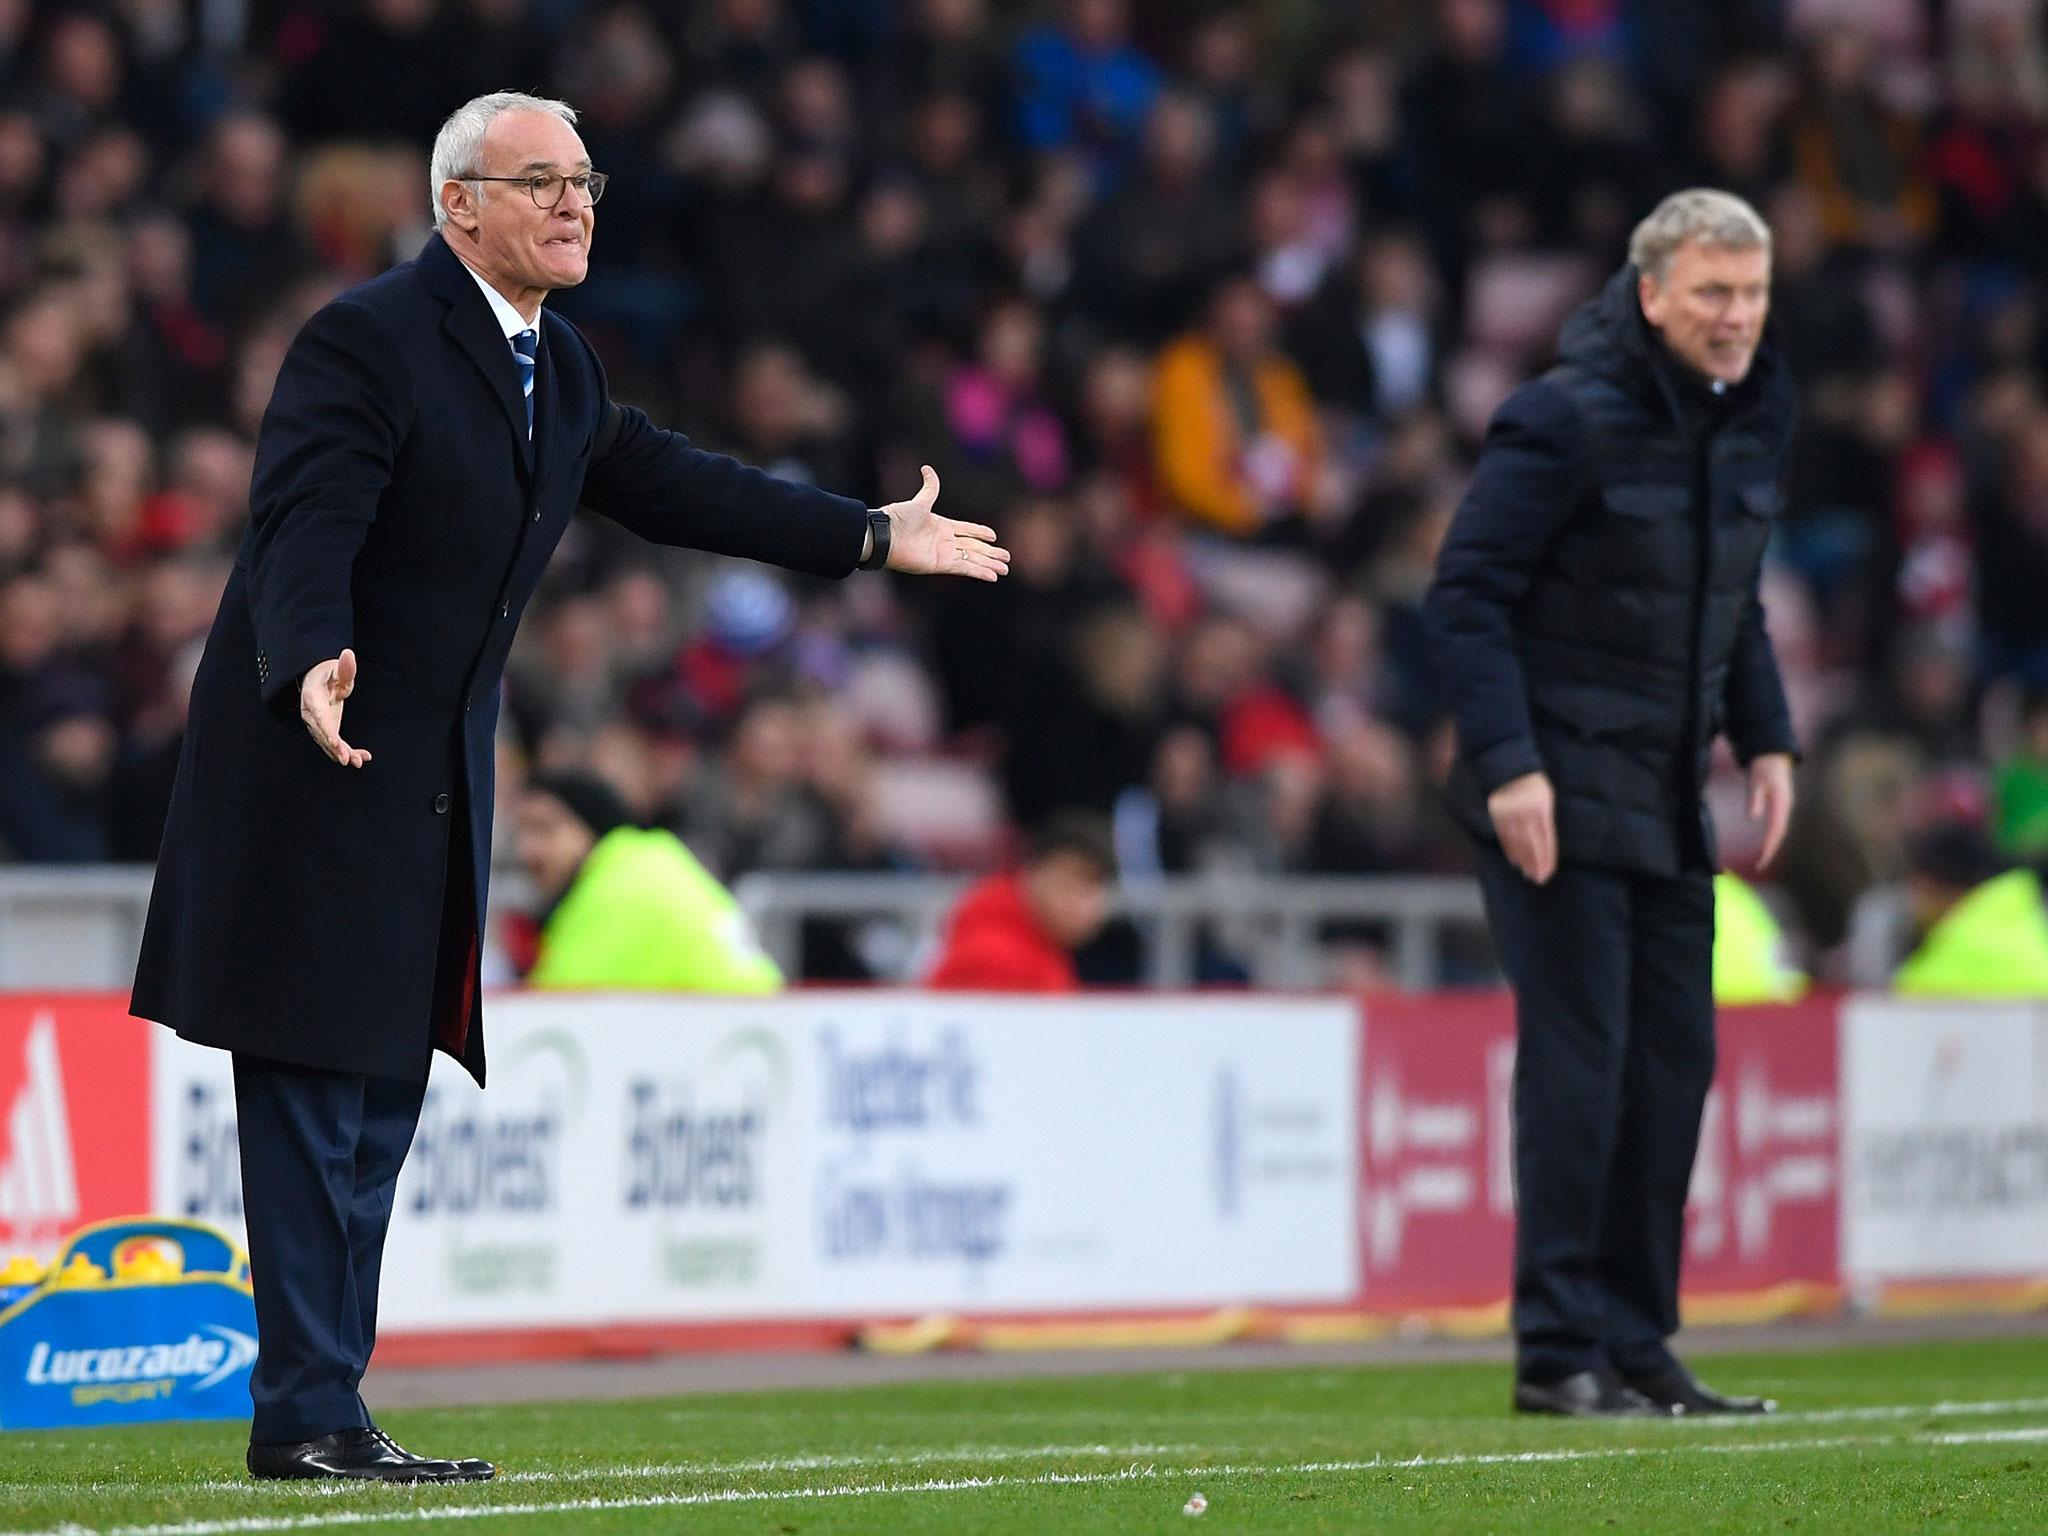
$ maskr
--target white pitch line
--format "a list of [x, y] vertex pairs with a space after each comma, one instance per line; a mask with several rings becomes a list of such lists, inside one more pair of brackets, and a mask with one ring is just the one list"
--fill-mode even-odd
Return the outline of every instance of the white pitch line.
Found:
[[1915, 1417], [1992, 1416], [2048, 1410], [2048, 1396], [1997, 1401], [1948, 1401], [1919, 1405], [1879, 1405], [1811, 1410], [1792, 1410], [1757, 1416], [1703, 1416], [1673, 1420], [1674, 1424], [1706, 1428], [1726, 1428], [1768, 1426], [1787, 1423], [1812, 1424], [1906, 1419]]
[[2048, 1425], [2035, 1429], [1969, 1431], [1908, 1435], [1849, 1436], [1736, 1443], [1563, 1449], [1274, 1464], [1232, 1464], [1182, 1467], [1134, 1466], [1114, 1471], [926, 1479], [907, 1483], [856, 1483], [789, 1489], [730, 1488], [683, 1493], [529, 1502], [414, 1507], [400, 1510], [353, 1510], [282, 1516], [257, 1516], [99, 1529], [68, 1522], [39, 1533], [8, 1533], [4, 1536], [231, 1536], [369, 1525], [767, 1502], [896, 1496], [1014, 1487], [1087, 1486], [1178, 1478], [1209, 1480], [1441, 1469], [1472, 1466], [1525, 1465], [1702, 1454], [1749, 1455], [1832, 1449], [1913, 1446], [1963, 1446], [2048, 1438]]
[[[639, 1479], [687, 1476], [727, 1476], [831, 1470], [885, 1470], [965, 1463], [1005, 1463], [1021, 1461], [1091, 1458], [1131, 1459], [1198, 1454], [1205, 1448], [1189, 1444], [1146, 1444], [1111, 1446], [1097, 1443], [1032, 1446], [967, 1446], [900, 1452], [849, 1452], [719, 1461], [692, 1461], [594, 1466], [562, 1470], [501, 1472], [493, 1482], [550, 1484], [616, 1478]], [[366, 1484], [344, 1480], [262, 1481], [246, 1477], [207, 1480], [179, 1485], [185, 1491], [323, 1497], [360, 1492]], [[104, 1493], [161, 1491], [162, 1480], [94, 1480], [85, 1485], [89, 1492]]]
[[1097, 1445], [939, 1449], [898, 1453], [829, 1453], [717, 1463], [654, 1463], [583, 1470], [513, 1472], [501, 1475], [497, 1481], [547, 1483], [611, 1477], [646, 1478], [685, 1475], [724, 1475], [874, 1468], [908, 1468], [964, 1462], [1005, 1462], [1075, 1458], [1141, 1458], [1199, 1454], [1203, 1447], [1185, 1444], [1115, 1446]]
[[1940, 1433], [1925, 1436], [1929, 1443], [1942, 1445], [1955, 1444], [2032, 1442], [2048, 1441], [2048, 1427], [2034, 1427], [1992, 1431]]
[[[1113, 1446], [1073, 1445], [965, 1447], [894, 1453], [832, 1453], [744, 1460], [663, 1462], [557, 1471], [527, 1471], [500, 1474], [499, 1483], [555, 1484], [602, 1478], [708, 1477], [828, 1470], [887, 1470], [965, 1462], [1000, 1463], [1073, 1457], [1154, 1457], [1196, 1452], [1200, 1447], [1178, 1444]], [[1672, 1430], [1735, 1431], [1776, 1428], [1783, 1425], [1898, 1420], [1922, 1417], [1998, 1416], [2048, 1410], [2048, 1396], [1999, 1400], [1945, 1400], [1932, 1403], [1873, 1405], [1828, 1409], [1783, 1411], [1767, 1416], [1706, 1416], [1668, 1421]], [[299, 1483], [270, 1483], [227, 1477], [183, 1485], [188, 1491], [321, 1497], [347, 1496], [361, 1493], [361, 1485], [337, 1480], [311, 1480]], [[86, 1486], [94, 1493], [143, 1492], [161, 1487], [160, 1481], [96, 1480]], [[2015, 1440], [2037, 1439], [2035, 1430], [2011, 1431]], [[1515, 1453], [1540, 1460], [1552, 1452]]]

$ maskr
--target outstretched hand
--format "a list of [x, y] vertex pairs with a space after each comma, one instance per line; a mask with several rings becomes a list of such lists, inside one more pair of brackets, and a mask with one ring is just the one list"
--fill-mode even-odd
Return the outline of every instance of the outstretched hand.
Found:
[[325, 753], [334, 761], [346, 767], [359, 768], [370, 762], [372, 754], [368, 750], [352, 748], [341, 738], [340, 731], [344, 702], [352, 693], [358, 664], [353, 651], [345, 648], [337, 659], [316, 664], [305, 673], [301, 685], [300, 714], [309, 731]]
[[887, 568], [908, 574], [957, 575], [992, 582], [1008, 572], [1009, 552], [995, 544], [995, 530], [982, 525], [956, 521], [936, 514], [932, 509], [939, 492], [939, 480], [932, 467], [924, 465], [922, 489], [911, 499], [883, 506], [892, 523]]

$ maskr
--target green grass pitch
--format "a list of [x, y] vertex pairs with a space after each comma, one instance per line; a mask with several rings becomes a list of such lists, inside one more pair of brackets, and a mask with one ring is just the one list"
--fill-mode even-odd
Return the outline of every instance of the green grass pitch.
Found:
[[[1543, 1532], [1719, 1533], [2048, 1532], [2048, 1337], [1701, 1358], [1708, 1380], [1777, 1395], [1788, 1411], [1770, 1420], [1574, 1425], [1508, 1416], [1504, 1367], [1456, 1365], [1187, 1372], [1109, 1378], [998, 1380], [595, 1404], [577, 1403], [389, 1413], [385, 1427], [423, 1454], [489, 1454], [504, 1470], [493, 1484], [444, 1490], [252, 1483], [241, 1476], [238, 1424], [0, 1435], [0, 1531], [186, 1536], [275, 1531], [460, 1531], [466, 1533], [948, 1533]], [[1208, 1501], [1199, 1517], [1183, 1511], [1198, 1490]]]

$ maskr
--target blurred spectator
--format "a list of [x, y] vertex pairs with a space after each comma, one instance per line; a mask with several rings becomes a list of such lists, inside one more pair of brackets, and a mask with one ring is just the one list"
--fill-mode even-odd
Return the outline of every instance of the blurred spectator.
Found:
[[1974, 506], [1978, 612], [1992, 672], [2013, 675], [2035, 686], [2048, 684], [2048, 604], [2041, 600], [2048, 587], [2048, 410], [2031, 410], [2015, 434], [2006, 471], [1981, 489]]
[[1521, 198], [1533, 181], [1543, 148], [1525, 94], [1508, 66], [1505, 0], [1440, 0], [1435, 45], [1409, 77], [1403, 95], [1404, 136], [1416, 163], [1415, 183], [1426, 200], [1423, 207], [1438, 257], [1457, 272], [1476, 244], [1499, 245], [1527, 237], [1534, 230], [1531, 212]]
[[1154, 423], [1158, 475], [1171, 506], [1195, 524], [1236, 538], [1302, 542], [1308, 537], [1311, 518], [1327, 511], [1323, 442], [1309, 390], [1299, 370], [1276, 348], [1274, 306], [1251, 274], [1240, 272], [1223, 279], [1210, 293], [1206, 326], [1173, 342], [1161, 355], [1155, 376]]
[[1356, 720], [1341, 728], [1330, 741], [1329, 768], [1314, 807], [1312, 828], [1301, 855], [1304, 872], [1343, 875], [1420, 872], [1428, 868], [1429, 848], [1426, 840], [1430, 820], [1425, 809], [1415, 750], [1397, 730], [1378, 721]]
[[1807, 89], [1793, 126], [1794, 160], [1800, 180], [1818, 199], [1821, 219], [1830, 239], [1881, 250], [1899, 250], [1929, 233], [1937, 213], [1937, 199], [1921, 168], [1919, 136], [1914, 125], [1884, 102], [1876, 83], [1877, 57], [1868, 34], [1850, 24], [1825, 29], [1810, 46]]
[[540, 898], [534, 960], [525, 978], [530, 986], [590, 990], [663, 990], [708, 993], [760, 994], [780, 990], [783, 977], [760, 946], [738, 904], [671, 832], [631, 826], [623, 800], [603, 780], [581, 773], [540, 774], [529, 781], [519, 803], [514, 834], [518, 858]]
[[1023, 698], [1009, 719], [1009, 746], [1004, 775], [1008, 803], [1014, 819], [1028, 826], [1060, 808], [1078, 808], [1107, 815], [1123, 791], [1144, 779], [1161, 721], [1160, 704], [1168, 657], [1160, 638], [1141, 613], [1123, 602], [1099, 606], [1072, 629], [1069, 646], [1056, 653], [1040, 678], [1018, 685]]
[[1441, 342], [1438, 287], [1420, 243], [1395, 230], [1368, 239], [1351, 267], [1334, 273], [1314, 300], [1288, 321], [1289, 346], [1318, 402], [1354, 418], [1391, 422], [1428, 403], [1435, 388]]
[[971, 103], [1000, 101], [1005, 95], [1007, 67], [986, 0], [912, 0], [902, 59], [903, 72], [918, 92], [945, 92]]
[[1996, 781], [1997, 841], [2006, 853], [2048, 868], [2048, 688], [2032, 688], [2023, 695], [2019, 706], [2015, 749], [1998, 765]]
[[982, 317], [975, 358], [948, 372], [935, 403], [939, 423], [930, 436], [946, 445], [934, 461], [962, 518], [990, 520], [1014, 493], [1055, 494], [1065, 489], [1071, 470], [1064, 424], [1048, 400], [1043, 377], [1043, 324], [1033, 305], [1012, 296], [994, 303]]
[[[445, 117], [467, 98], [464, 88], [470, 81], [457, 64], [466, 50], [474, 18], [463, 17], [462, 36], [442, 19], [442, 0], [359, 0], [328, 21], [311, 23], [318, 31], [310, 53], [300, 64], [284, 97], [294, 135], [312, 141], [339, 139], [389, 141], [415, 146], [429, 143]], [[517, 88], [520, 82], [496, 80], [487, 89]]]
[[[285, 196], [287, 142], [275, 123], [257, 114], [245, 113], [222, 118], [212, 130], [206, 150], [202, 198], [190, 217], [192, 299], [211, 323], [231, 325], [245, 321], [256, 307], [274, 301], [279, 289], [299, 270], [305, 257], [301, 233], [293, 226]], [[394, 0], [398, 3], [418, 3], [422, 0]]]
[[32, 683], [11, 712], [8, 749], [0, 759], [0, 841], [17, 860], [47, 863], [95, 863], [111, 858], [108, 788], [119, 746], [111, 702], [97, 680], [77, 673], [53, 672]]
[[946, 922], [939, 955], [925, 981], [934, 989], [1021, 992], [1070, 992], [1081, 985], [1072, 954], [1102, 929], [1108, 915], [1111, 887], [1117, 875], [1114, 854], [1107, 828], [1085, 815], [1063, 814], [1050, 818], [1033, 837], [1028, 855], [1019, 870], [994, 876], [968, 889]]
[[1027, 31], [1017, 43], [1014, 65], [1017, 74], [1018, 130], [1022, 143], [1034, 152], [1071, 151], [1085, 157], [1100, 188], [1113, 183], [1121, 175], [1162, 81], [1158, 68], [1128, 40], [1125, 0], [1059, 0], [1057, 21]]
[[1171, 90], [1157, 98], [1145, 120], [1139, 163], [1087, 222], [1078, 256], [1083, 302], [1092, 318], [1109, 333], [1146, 346], [1157, 346], [1184, 324], [1200, 303], [1203, 286], [1218, 264], [1230, 256], [1239, 238], [1236, 210], [1215, 161], [1216, 125], [1197, 99]]
[[829, 808], [804, 784], [802, 718], [797, 701], [782, 693], [765, 693], [744, 703], [735, 717], [722, 759], [723, 773], [700, 780], [683, 806], [682, 836], [708, 867], [729, 883], [754, 870], [798, 870], [821, 867], [835, 833]]

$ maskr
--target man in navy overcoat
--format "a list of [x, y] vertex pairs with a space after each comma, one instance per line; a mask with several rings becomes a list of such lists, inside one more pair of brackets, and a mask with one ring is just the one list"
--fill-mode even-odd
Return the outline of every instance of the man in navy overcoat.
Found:
[[576, 328], [542, 309], [546, 294], [584, 280], [601, 189], [566, 104], [501, 92], [458, 109], [438, 135], [431, 170], [437, 230], [417, 259], [341, 295], [309, 319], [287, 354], [259, 433], [251, 518], [198, 672], [133, 994], [132, 1011], [234, 1054], [246, 1218], [260, 1334], [248, 1468], [257, 1476], [453, 1481], [491, 1476], [489, 1463], [414, 1457], [374, 1427], [357, 1391], [372, 1348], [383, 1238], [436, 1046], [485, 1080], [478, 937], [488, 878], [499, 679], [521, 614], [579, 503], [653, 540], [835, 577], [862, 567], [996, 579], [1008, 565], [990, 530], [936, 516], [933, 473], [915, 498], [877, 510], [704, 452], [609, 397], [600, 362]]

